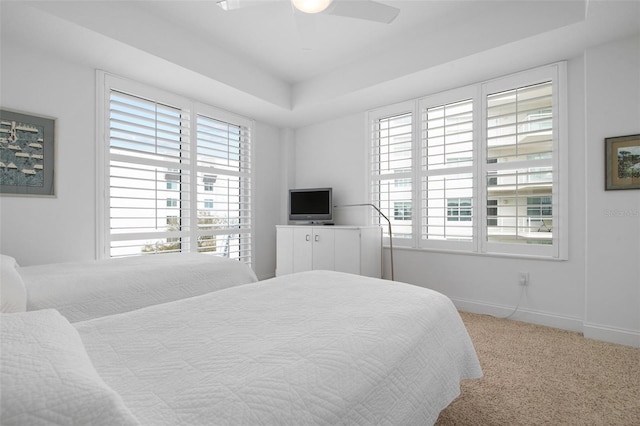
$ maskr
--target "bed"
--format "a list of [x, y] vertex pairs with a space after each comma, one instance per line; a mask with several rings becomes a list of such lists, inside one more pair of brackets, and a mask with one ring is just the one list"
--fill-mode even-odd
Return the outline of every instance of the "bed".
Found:
[[57, 310], [50, 308], [2, 315], [1, 424], [5, 424], [282, 425], [432, 425], [440, 413], [459, 393], [460, 380], [480, 377], [482, 373], [471, 341], [453, 303], [442, 294], [412, 285], [329, 271], [313, 271], [231, 286], [203, 294], [72, 323]]
[[54, 308], [72, 322], [125, 312], [148, 306], [198, 295], [234, 286], [258, 281], [254, 272], [247, 264], [221, 257], [195, 253], [168, 253], [170, 254], [138, 256], [90, 261], [46, 264], [18, 268], [27, 292], [27, 310]]

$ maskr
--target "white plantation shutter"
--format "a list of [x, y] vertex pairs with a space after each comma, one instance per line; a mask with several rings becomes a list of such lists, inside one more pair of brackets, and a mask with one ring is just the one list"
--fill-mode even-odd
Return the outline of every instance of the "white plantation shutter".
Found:
[[[413, 237], [413, 142], [414, 134], [413, 105], [406, 104], [370, 113], [370, 170], [370, 199], [391, 221], [394, 241], [398, 239], [398, 244], [406, 246]], [[378, 224], [387, 224], [372, 208], [372, 222]], [[387, 227], [383, 227], [384, 237], [389, 237]]]
[[464, 98], [475, 91], [468, 89], [462, 89], [443, 97], [454, 101], [440, 103], [443, 95], [424, 99], [420, 102], [421, 122], [421, 214], [420, 247], [462, 248], [472, 249], [475, 223], [477, 219], [474, 186], [475, 173], [474, 148], [474, 102], [472, 98]]
[[251, 217], [251, 154], [250, 143], [251, 139], [250, 126], [226, 122], [207, 115], [197, 115], [197, 122], [197, 220], [197, 233], [201, 242], [197, 251], [215, 251], [231, 258], [250, 259], [251, 235], [252, 224]]
[[251, 200], [251, 134], [252, 124], [249, 120], [105, 74], [105, 176], [103, 185], [106, 198], [104, 227], [106, 228], [103, 253], [105, 257], [112, 257], [174, 252], [205, 252], [250, 262], [252, 239]]
[[483, 87], [484, 131], [486, 143], [483, 153], [484, 196], [487, 219], [483, 231], [482, 245], [483, 251], [516, 254], [529, 254], [559, 257], [558, 231], [560, 203], [558, 179], [559, 175], [558, 119], [559, 111], [557, 71], [554, 67], [539, 70], [514, 76], [510, 80], [489, 82]]
[[110, 256], [128, 255], [137, 252], [144, 253], [181, 251], [189, 243], [189, 169], [190, 165], [189, 150], [189, 111], [181, 108], [162, 104], [155, 101], [113, 90], [109, 93], [109, 203], [110, 207], [109, 226], [111, 237]]
[[[454, 250], [491, 254], [535, 256], [562, 259], [567, 259], [567, 169], [568, 159], [566, 143], [566, 64], [558, 63], [485, 82], [448, 91], [369, 112], [370, 160], [370, 201], [378, 206], [392, 219], [394, 239], [416, 248]], [[379, 223], [375, 214], [372, 222]]]

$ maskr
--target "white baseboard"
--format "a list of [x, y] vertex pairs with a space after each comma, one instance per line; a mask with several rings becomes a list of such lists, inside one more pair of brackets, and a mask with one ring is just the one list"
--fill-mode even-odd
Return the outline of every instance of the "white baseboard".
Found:
[[[520, 308], [509, 318], [511, 319], [566, 330], [583, 333], [583, 321], [579, 318], [569, 317], [521, 308]], [[489, 304], [481, 302], [463, 299], [452, 298], [455, 305], [459, 310], [473, 313], [484, 314], [500, 317], [506, 317], [510, 315], [514, 312], [514, 308]]]
[[[509, 319], [582, 333], [586, 338], [612, 343], [635, 347], [640, 347], [640, 331], [616, 328], [595, 324], [585, 323], [579, 318], [563, 316], [555, 314], [527, 309], [520, 308]], [[490, 304], [472, 300], [452, 298], [455, 305], [459, 310], [474, 313], [490, 315], [498, 317], [507, 317], [513, 313], [514, 308]]]
[[583, 333], [586, 338], [635, 347], [640, 348], [640, 331], [624, 329], [614, 328], [607, 326], [589, 323], [585, 323], [583, 326]]

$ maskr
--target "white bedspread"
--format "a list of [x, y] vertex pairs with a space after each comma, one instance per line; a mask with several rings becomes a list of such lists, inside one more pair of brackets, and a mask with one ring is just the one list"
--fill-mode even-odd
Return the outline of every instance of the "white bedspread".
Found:
[[38, 425], [57, 426], [81, 425], [102, 426], [131, 426], [139, 424], [126, 407], [119, 395], [107, 386], [97, 373], [86, 352], [77, 330], [55, 310], [41, 310], [36, 312], [0, 313], [0, 423], [4, 426], [34, 426]]
[[439, 293], [412, 285], [326, 271], [315, 271], [285, 276], [131, 312], [74, 324], [96, 369], [107, 384], [119, 394], [132, 414], [143, 424], [152, 425], [320, 425], [324, 424], [363, 425], [426, 425], [434, 423], [440, 411], [458, 395], [460, 380], [482, 376], [474, 349], [460, 317], [450, 300]]
[[203, 294], [237, 285], [256, 282], [257, 278], [249, 266], [245, 263], [215, 256], [192, 253], [129, 257], [94, 261], [67, 263], [61, 263], [23, 267], [19, 271], [28, 293], [27, 310], [55, 308], [71, 322], [81, 321], [103, 316], [125, 312], [152, 305]]

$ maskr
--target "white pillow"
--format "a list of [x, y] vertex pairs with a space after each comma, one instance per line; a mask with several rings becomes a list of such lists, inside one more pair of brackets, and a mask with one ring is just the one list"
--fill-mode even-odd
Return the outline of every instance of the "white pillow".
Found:
[[26, 310], [27, 300], [26, 288], [20, 275], [17, 269], [18, 265], [14, 258], [6, 255], [0, 255], [0, 312], [23, 312]]
[[124, 404], [120, 396], [103, 381], [93, 366], [76, 329], [54, 309], [20, 313], [0, 314], [0, 390], [0, 409], [3, 425], [35, 425], [39, 424], [60, 425], [133, 425], [139, 424]]

